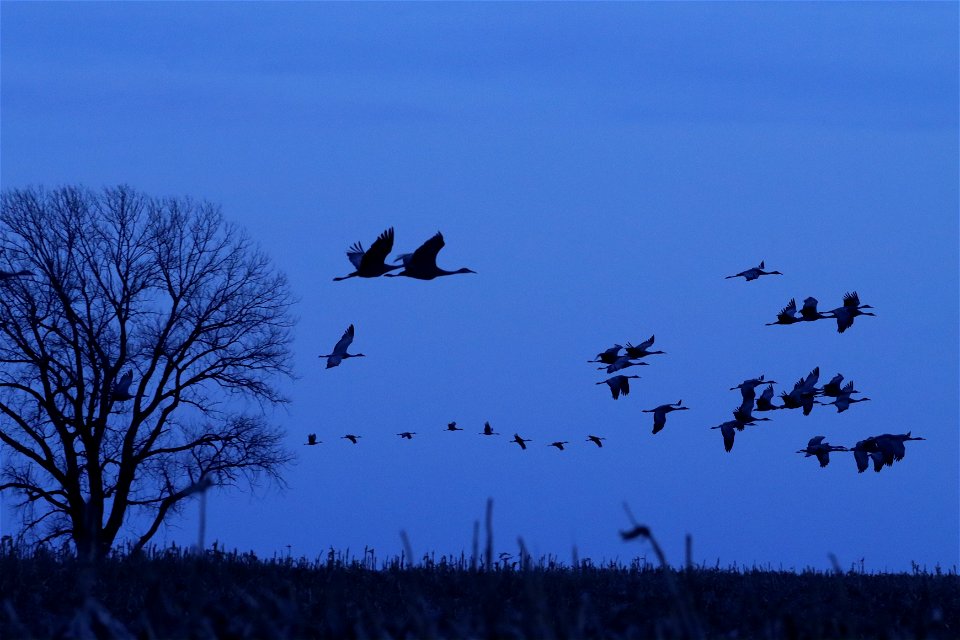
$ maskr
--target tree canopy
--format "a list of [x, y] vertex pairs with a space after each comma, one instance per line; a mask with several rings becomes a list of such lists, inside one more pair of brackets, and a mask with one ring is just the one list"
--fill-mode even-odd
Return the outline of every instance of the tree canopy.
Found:
[[0, 490], [17, 492], [24, 508], [24, 530], [33, 532], [38, 542], [70, 538], [81, 555], [104, 556], [123, 533], [138, 549], [147, 543], [167, 517], [179, 510], [187, 497], [204, 487], [276, 479], [291, 456], [281, 445], [282, 431], [269, 422], [268, 408], [286, 401], [277, 384], [290, 374], [291, 294], [284, 275], [241, 229], [225, 221], [216, 205], [184, 198], [153, 198], [124, 186], [95, 191], [77, 187], [4, 190], [0, 215], [0, 449]]

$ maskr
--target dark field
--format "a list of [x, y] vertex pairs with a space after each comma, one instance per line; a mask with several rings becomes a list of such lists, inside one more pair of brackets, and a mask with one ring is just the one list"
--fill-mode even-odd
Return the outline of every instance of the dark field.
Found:
[[189, 555], [175, 549], [104, 560], [95, 579], [72, 558], [49, 553], [0, 555], [0, 638], [48, 637], [231, 638], [661, 638], [692, 637], [763, 638], [960, 638], [960, 580], [956, 573], [868, 574], [696, 568], [690, 571], [664, 571], [643, 563], [569, 567], [549, 562], [529, 562], [526, 569], [505, 564], [488, 571], [472, 569], [465, 559], [426, 558], [410, 569], [398, 557], [372, 570], [370, 558], [347, 561], [338, 553], [317, 561], [281, 559], [261, 560], [246, 554]]

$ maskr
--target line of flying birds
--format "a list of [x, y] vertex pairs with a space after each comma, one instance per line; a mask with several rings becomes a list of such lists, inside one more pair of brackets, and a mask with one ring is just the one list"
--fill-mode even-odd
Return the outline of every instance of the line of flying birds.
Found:
[[[781, 406], [774, 405], [774, 380], [766, 380], [764, 375], [744, 381], [729, 390], [741, 390], [742, 403], [733, 411], [733, 418], [710, 429], [720, 429], [726, 452], [732, 451], [736, 433], [771, 418], [753, 416], [754, 411], [763, 412], [788, 409], [801, 409], [804, 416], [809, 415], [816, 404], [835, 406], [839, 414], [847, 410], [851, 404], [871, 400], [866, 397], [853, 398], [859, 392], [852, 381], [843, 384], [844, 376], [839, 373], [821, 387], [816, 387], [821, 372], [817, 366], [806, 376], [798, 380], [791, 391], [780, 393]], [[358, 241], [347, 250], [347, 257], [356, 269], [351, 274], [333, 279], [339, 281], [354, 277], [404, 276], [422, 280], [432, 280], [436, 277], [475, 272], [467, 268], [449, 271], [437, 267], [436, 257], [445, 244], [440, 231], [411, 253], [397, 255], [400, 264], [385, 264], [394, 244], [394, 231], [392, 227], [379, 235], [366, 251]], [[860, 440], [851, 448], [829, 444], [819, 435], [810, 439], [806, 447], [796, 452], [817, 457], [821, 467], [827, 467], [831, 452], [852, 452], [859, 472], [865, 471], [872, 460], [876, 472], [905, 457], [905, 442], [925, 439], [907, 434], [883, 434]], [[843, 297], [843, 306], [824, 312], [817, 311], [818, 300], [807, 297], [798, 313], [794, 298], [777, 315], [777, 320], [766, 325], [784, 325], [835, 318], [840, 334], [850, 328], [858, 315], [873, 316], [871, 305], [861, 304], [857, 292], [848, 292]], [[625, 346], [617, 344], [597, 354], [596, 358], [587, 362], [602, 364], [597, 368], [611, 374], [633, 366], [646, 366], [640, 359], [665, 352], [651, 350], [656, 337], [652, 336], [635, 346], [628, 341]], [[361, 353], [347, 353], [356, 332], [351, 323], [329, 354], [318, 356], [326, 359], [326, 368], [338, 367], [344, 359], [365, 356]], [[595, 384], [608, 386], [614, 400], [630, 394], [629, 380], [641, 378], [636, 375], [617, 374]], [[680, 401], [641, 411], [653, 414], [653, 435], [665, 428], [667, 413], [690, 409]], [[132, 371], [126, 371], [111, 389], [111, 400], [119, 402], [131, 400]], [[762, 260], [759, 265], [725, 278], [743, 277], [748, 282], [766, 275], [784, 275], [778, 271], [766, 271]], [[0, 271], [0, 281], [35, 275], [29, 271]], [[526, 451], [529, 440], [515, 433], [511, 441]], [[481, 436], [501, 435], [486, 422]], [[586, 441], [602, 447], [603, 437], [589, 435]], [[315, 433], [310, 433], [305, 444], [309, 446], [320, 444]], [[569, 441], [554, 441], [548, 445], [562, 451]], [[361, 435], [347, 434], [340, 438], [356, 444]], [[411, 440], [416, 432], [403, 431], [395, 435]], [[450, 422], [445, 431], [463, 431], [454, 422]], [[756, 388], [765, 385], [763, 392], [757, 397]], [[833, 398], [832, 402], [821, 402], [820, 397]]]
[[[710, 428], [720, 430], [726, 452], [732, 451], [736, 433], [771, 418], [756, 416], [752, 413], [799, 408], [805, 416], [810, 414], [814, 405], [833, 405], [840, 414], [853, 404], [870, 400], [866, 397], [852, 397], [859, 392], [851, 380], [843, 385], [844, 375], [838, 374], [821, 387], [816, 387], [820, 373], [818, 366], [796, 383], [791, 391], [780, 392], [780, 405], [774, 405], [774, 381], [760, 377], [746, 380], [731, 389], [741, 391], [742, 402], [733, 412], [733, 419]], [[345, 276], [333, 278], [338, 281], [353, 277], [404, 276], [427, 280], [440, 276], [475, 272], [465, 268], [455, 271], [446, 271], [435, 266], [437, 254], [445, 244], [439, 232], [411, 254], [398, 255], [399, 264], [387, 265], [386, 260], [393, 247], [394, 229], [382, 232], [366, 252], [358, 241], [347, 250], [347, 257], [357, 270]], [[817, 457], [821, 467], [828, 466], [830, 452], [853, 452], [859, 473], [865, 471], [873, 459], [875, 472], [904, 458], [906, 441], [924, 439], [907, 434], [882, 434], [859, 441], [853, 448], [828, 444], [823, 436], [814, 436], [799, 453]], [[652, 349], [656, 337], [652, 335], [638, 344], [615, 344], [586, 362], [601, 364], [597, 368], [613, 375], [597, 383], [607, 385], [614, 400], [630, 393], [630, 380], [641, 377], [617, 372], [635, 366], [649, 366], [641, 359], [666, 352]], [[824, 312], [819, 311], [817, 298], [807, 297], [799, 311], [793, 298], [777, 315], [777, 320], [766, 325], [785, 325], [835, 318], [839, 334], [849, 329], [858, 315], [874, 316], [871, 305], [861, 304], [857, 292], [848, 292], [843, 297], [843, 306]], [[354, 338], [354, 327], [351, 323], [330, 354], [318, 356], [327, 359], [326, 368], [336, 367], [345, 359], [365, 356], [361, 353], [351, 354], [347, 351]], [[665, 429], [667, 413], [690, 409], [680, 400], [641, 411], [653, 414], [653, 435]], [[763, 260], [759, 265], [725, 278], [743, 277], [748, 282], [766, 275], [784, 275], [778, 271], [767, 271]], [[525, 450], [529, 441], [515, 433], [511, 441]], [[562, 451], [569, 442], [557, 440], [547, 445]], [[586, 441], [602, 447], [603, 437], [589, 435]], [[309, 446], [320, 444], [315, 433], [310, 433], [305, 444]], [[487, 421], [481, 435], [498, 435]], [[348, 434], [340, 437], [356, 444], [361, 435]], [[416, 432], [402, 432], [395, 435], [403, 439], [412, 439]], [[445, 431], [463, 431], [454, 422], [450, 422]], [[756, 388], [766, 385], [766, 389], [757, 397]], [[823, 397], [832, 398], [831, 402], [821, 401]], [[398, 274], [389, 273], [402, 268]]]
[[[509, 442], [518, 444], [522, 450], [527, 450], [527, 442], [533, 442], [533, 440], [523, 438], [517, 432]], [[479, 434], [485, 436], [497, 436], [502, 434], [495, 432], [488, 421], [484, 424], [484, 429]], [[598, 447], [603, 447], [602, 443], [606, 438], [589, 434], [585, 442], [591, 442]], [[314, 446], [324, 442], [317, 439], [317, 433], [309, 433], [307, 439], [306, 446]], [[548, 445], [561, 451], [565, 450], [565, 445], [570, 445], [569, 441], [554, 441]], [[457, 425], [456, 421], [451, 421], [443, 431], [452, 432], [465, 430]], [[355, 445], [362, 436], [354, 434], [346, 434], [338, 439], [346, 439]], [[404, 431], [394, 434], [402, 439], [411, 440], [417, 432]]]

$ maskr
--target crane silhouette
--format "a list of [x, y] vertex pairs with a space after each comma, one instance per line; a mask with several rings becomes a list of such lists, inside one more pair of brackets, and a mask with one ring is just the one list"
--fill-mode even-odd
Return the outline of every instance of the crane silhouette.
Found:
[[363, 436], [351, 434], [348, 434], [343, 436], [340, 438], [349, 440], [352, 444], [357, 444], [357, 440], [361, 438]]
[[449, 271], [439, 268], [436, 263], [436, 259], [439, 252], [445, 245], [442, 234], [438, 232], [410, 254], [404, 254], [397, 256], [402, 263], [403, 270], [395, 274], [384, 274], [390, 277], [404, 276], [422, 280], [431, 280], [437, 277], [476, 272], [465, 267], [454, 271]]
[[304, 446], [314, 446], [319, 444], [323, 441], [318, 441], [316, 433], [310, 433], [307, 437], [307, 441]]
[[892, 466], [894, 461], [901, 461], [905, 456], [905, 441], [914, 441], [925, 440], [925, 438], [912, 436], [910, 431], [905, 434], [882, 434], [874, 438], [878, 456], [874, 457], [875, 471], [879, 471], [878, 466]]
[[407, 431], [399, 433], [395, 434], [397, 435], [402, 439], [412, 440], [413, 436], [416, 435], [416, 432], [412, 432]]
[[773, 385], [771, 382], [756, 400], [755, 411], [770, 411], [784, 408], [773, 405], [774, 392]]
[[657, 434], [663, 429], [666, 423], [666, 414], [673, 411], [680, 410], [689, 410], [688, 406], [682, 406], [682, 400], [678, 400], [678, 402], [661, 405], [649, 410], [642, 410], [642, 412], [654, 414], [653, 430], [652, 433]]
[[836, 407], [838, 413], [846, 411], [851, 404], [864, 401], [870, 401], [869, 397], [856, 398], [852, 398], [851, 394], [859, 392], [854, 389], [854, 384], [851, 380], [843, 387], [838, 395], [836, 395], [834, 401], [829, 403], [822, 403], [820, 404], [832, 405]]
[[600, 363], [609, 365], [614, 363], [619, 357], [619, 352], [623, 347], [616, 343], [614, 346], [601, 352], [602, 353], [597, 354], [596, 359], [586, 361], [589, 363]]
[[456, 421], [449, 422], [445, 430], [448, 431], [463, 431], [464, 429], [457, 427], [457, 425]]
[[518, 444], [522, 450], [526, 450], [527, 448], [525, 443], [533, 441], [529, 439], [524, 439], [518, 434], [514, 433], [514, 438], [510, 441]]
[[842, 393], [842, 383], [844, 378], [843, 374], [838, 373], [828, 382], [824, 384], [822, 391], [822, 395], [830, 397], [839, 397]]
[[344, 359], [355, 357], [366, 357], [363, 353], [351, 354], [346, 352], [354, 338], [354, 326], [352, 323], [345, 331], [340, 339], [333, 348], [333, 353], [319, 356], [318, 357], [327, 359], [326, 367], [327, 369], [338, 366]]
[[642, 362], [635, 362], [631, 360], [631, 356], [625, 355], [620, 357], [612, 363], [607, 366], [602, 366], [597, 368], [598, 370], [605, 369], [607, 373], [612, 373], [633, 366], [644, 365], [648, 366], [650, 363]]
[[842, 452], [851, 451], [847, 447], [831, 445], [828, 443], [824, 442], [825, 436], [816, 436], [810, 439], [806, 448], [797, 451], [797, 453], [804, 453], [805, 457], [816, 456], [821, 468], [828, 466], [829, 462], [829, 454], [832, 452]]
[[603, 442], [606, 438], [593, 435], [588, 435], [587, 442], [593, 442], [597, 447], [601, 448], [603, 447], [602, 440]]
[[386, 265], [385, 261], [392, 249], [394, 242], [394, 229], [391, 227], [379, 235], [366, 252], [360, 242], [355, 243], [347, 250], [347, 256], [356, 270], [345, 276], [332, 278], [335, 282], [354, 277], [371, 278], [383, 275], [393, 270], [400, 269], [402, 265]]
[[781, 325], [788, 325], [803, 321], [801, 320], [803, 319], [797, 316], [797, 309], [795, 299], [792, 298], [787, 305], [783, 307], [777, 315], [777, 320], [770, 323], [766, 323], [766, 326]]
[[629, 394], [629, 378], [640, 378], [640, 376], [634, 375], [624, 375], [620, 374], [611, 377], [604, 381], [594, 383], [598, 385], [605, 384], [609, 386], [613, 399], [618, 399], [621, 394], [625, 396]]
[[752, 425], [759, 421], [771, 421], [771, 418], [761, 417], [754, 417], [752, 414], [752, 407], [741, 405], [733, 410], [733, 414], [734, 420], [738, 423], [737, 430], [743, 430], [743, 426]]
[[756, 266], [731, 276], [726, 276], [725, 279], [728, 279], [740, 277], [744, 277], [746, 281], [750, 281], [755, 280], [761, 276], [766, 275], [784, 275], [778, 271], [765, 271], [765, 265], [763, 260], [757, 267]]
[[485, 422], [484, 429], [481, 433], [481, 435], [489, 436], [496, 435], [500, 435], [500, 432], [494, 432], [489, 422]]
[[858, 472], [863, 473], [868, 467], [872, 459], [874, 471], [879, 473], [884, 466], [892, 466], [894, 462], [902, 460], [906, 454], [904, 442], [914, 440], [925, 440], [925, 438], [912, 436], [910, 431], [905, 434], [884, 434], [869, 437], [856, 443], [852, 450], [854, 455]]
[[666, 352], [658, 350], [654, 351], [648, 350], [654, 343], [655, 339], [655, 335], [650, 335], [652, 336], [648, 339], [635, 346], [628, 342], [626, 348], [626, 355], [629, 357], [634, 359], [656, 354], [665, 354]]
[[133, 377], [133, 370], [128, 370], [116, 383], [111, 391], [111, 399], [115, 402], [121, 402], [133, 399], [135, 396], [130, 393], [130, 389]]
[[818, 300], [813, 297], [809, 297], [804, 300], [802, 308], [800, 310], [800, 317], [802, 321], [813, 321], [831, 318], [834, 316], [817, 311]]
[[862, 309], [872, 309], [872, 306], [860, 304], [859, 297], [857, 292], [847, 292], [843, 297], [843, 306], [834, 309], [830, 312], [837, 321], [837, 329], [839, 333], [842, 333], [852, 326], [855, 318], [862, 315], [875, 316], [874, 313], [862, 311]]
[[752, 404], [756, 396], [755, 389], [758, 386], [764, 384], [775, 384], [777, 381], [769, 380], [765, 380], [764, 375], [761, 375], [757, 378], [744, 380], [743, 382], [729, 389], [732, 390], [740, 389], [744, 405], [748, 403]]
[[741, 424], [734, 420], [731, 420], [710, 428], [713, 429], [720, 429], [723, 439], [725, 451], [729, 453], [732, 449], [734, 444], [736, 431], [738, 428], [742, 431], [743, 426], [737, 426]]
[[555, 441], [546, 446], [551, 446], [557, 448], [558, 450], [563, 451], [564, 449], [564, 445], [566, 444], [570, 444], [566, 441]]
[[730, 452], [733, 447], [736, 432], [744, 430], [746, 426], [755, 426], [757, 421], [769, 421], [769, 418], [756, 418], [748, 413], [744, 412], [742, 406], [733, 411], [734, 420], [727, 421], [710, 428], [720, 430], [723, 438], [725, 451]]
[[800, 379], [789, 393], [785, 392], [781, 393], [781, 399], [783, 403], [782, 409], [791, 409], [802, 408], [804, 416], [809, 415], [816, 401], [816, 396], [820, 394], [821, 390], [815, 387], [820, 375], [819, 367], [815, 367], [806, 377]]

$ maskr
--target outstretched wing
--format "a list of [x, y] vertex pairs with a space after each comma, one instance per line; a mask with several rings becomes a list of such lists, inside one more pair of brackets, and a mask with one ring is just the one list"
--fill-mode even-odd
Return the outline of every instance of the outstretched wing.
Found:
[[782, 308], [778, 314], [778, 318], [783, 319], [795, 319], [797, 311], [795, 299], [791, 299], [787, 305]]
[[[445, 245], [442, 233], [438, 232], [425, 242], [410, 255], [409, 262], [418, 269], [431, 269], [436, 267], [436, 258], [439, 252]], [[404, 260], [404, 264], [408, 264], [408, 260]]]
[[347, 252], [347, 257], [356, 269], [360, 268], [365, 252], [361, 243], [357, 242], [350, 246]]
[[[394, 229], [391, 227], [380, 234], [367, 251], [362, 256], [362, 264], [366, 267], [383, 264], [389, 254], [392, 250], [394, 242]], [[355, 265], [360, 268], [360, 264]]]
[[618, 399], [621, 393], [621, 389], [620, 378], [623, 376], [613, 376], [615, 377], [608, 378], [605, 382], [609, 387], [611, 391], [613, 399]]
[[347, 350], [354, 339], [354, 326], [352, 323], [344, 333], [333, 349], [333, 354], [338, 355], [346, 354]]
[[727, 423], [723, 423], [720, 427], [724, 443], [725, 451], [730, 452], [733, 447], [735, 439], [735, 430]]
[[812, 438], [808, 441], [808, 448], [813, 448], [821, 444], [821, 443], [826, 437], [821, 435], [820, 436], [816, 436]]
[[815, 297], [807, 297], [804, 301], [800, 314], [806, 318], [816, 318], [818, 314], [817, 308], [818, 301]]
[[642, 350], [646, 350], [653, 345], [655, 340], [655, 336], [651, 335], [649, 339], [640, 343], [636, 348]]
[[860, 307], [860, 303], [858, 293], [854, 291], [855, 292], [847, 292], [843, 297], [843, 303], [845, 307], [853, 309], [857, 309]]
[[662, 406], [654, 410], [654, 419], [653, 434], [656, 434], [664, 428], [666, 421], [666, 412]]
[[851, 312], [852, 307], [844, 306], [833, 311], [837, 322], [838, 333], [842, 333], [853, 325], [854, 316]]

